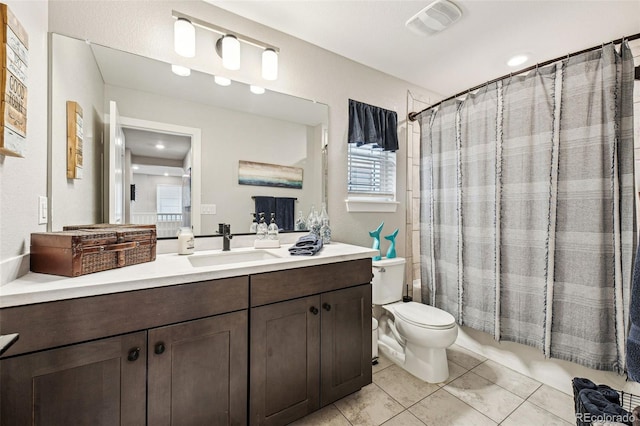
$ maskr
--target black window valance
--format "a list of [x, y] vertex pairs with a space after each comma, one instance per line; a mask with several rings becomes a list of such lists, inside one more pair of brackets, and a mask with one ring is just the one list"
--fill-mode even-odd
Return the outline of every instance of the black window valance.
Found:
[[358, 145], [369, 144], [377, 144], [386, 151], [396, 151], [398, 148], [397, 123], [397, 113], [392, 111], [349, 99], [349, 122], [348, 143], [357, 143]]

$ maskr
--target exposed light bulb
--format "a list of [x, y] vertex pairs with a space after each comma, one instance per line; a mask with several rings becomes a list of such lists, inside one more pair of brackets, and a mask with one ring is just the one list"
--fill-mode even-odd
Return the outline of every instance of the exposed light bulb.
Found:
[[216, 75], [214, 78], [215, 83], [221, 86], [228, 86], [231, 84], [231, 80], [225, 77], [220, 76]]
[[265, 80], [276, 80], [278, 76], [278, 55], [273, 48], [268, 48], [263, 51], [262, 56], [262, 75]]
[[516, 55], [511, 58], [507, 61], [507, 65], [510, 67], [515, 67], [523, 64], [529, 59], [527, 55], [519, 54], [521, 55]]
[[184, 77], [189, 76], [191, 73], [191, 69], [180, 65], [171, 65], [172, 72], [177, 75], [180, 76]]
[[186, 57], [195, 57], [195, 28], [189, 20], [182, 18], [178, 18], [174, 24], [174, 50], [180, 55]]
[[223, 65], [226, 69], [233, 70], [238, 70], [240, 67], [240, 42], [235, 36], [231, 35], [225, 35], [222, 39], [222, 59]]
[[258, 95], [266, 93], [265, 92], [265, 88], [261, 87], [262, 86], [250, 85], [250, 91], [253, 93]]

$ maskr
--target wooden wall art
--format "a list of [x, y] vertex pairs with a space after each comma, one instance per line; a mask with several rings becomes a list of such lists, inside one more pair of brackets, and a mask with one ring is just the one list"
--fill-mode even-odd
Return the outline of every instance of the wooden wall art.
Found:
[[0, 14], [2, 18], [2, 24], [0, 46], [0, 52], [2, 65], [0, 79], [0, 93], [2, 101], [0, 105], [0, 154], [19, 157], [24, 157], [26, 142], [27, 120], [27, 92], [28, 48], [28, 35], [23, 27], [5, 4], [0, 3]]
[[83, 113], [82, 109], [78, 103], [73, 101], [67, 101], [67, 179], [82, 179], [83, 155]]

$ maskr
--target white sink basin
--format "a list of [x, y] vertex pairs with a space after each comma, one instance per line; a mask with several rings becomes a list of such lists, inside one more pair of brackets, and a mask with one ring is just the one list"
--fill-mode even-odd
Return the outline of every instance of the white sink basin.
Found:
[[243, 251], [233, 252], [235, 251], [212, 253], [214, 254], [193, 255], [188, 258], [193, 267], [202, 267], [234, 264], [257, 261], [278, 259], [280, 256], [274, 254], [263, 250], [252, 250], [250, 251]]

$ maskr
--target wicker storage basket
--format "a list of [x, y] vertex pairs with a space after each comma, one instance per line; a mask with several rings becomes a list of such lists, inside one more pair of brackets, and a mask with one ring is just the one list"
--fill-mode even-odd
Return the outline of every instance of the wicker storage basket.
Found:
[[156, 238], [155, 227], [142, 227], [120, 226], [116, 227], [96, 226], [95, 228], [77, 229], [46, 233], [37, 233], [31, 234], [31, 271], [72, 277], [131, 265], [155, 260], [156, 254]]

